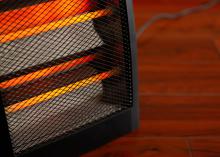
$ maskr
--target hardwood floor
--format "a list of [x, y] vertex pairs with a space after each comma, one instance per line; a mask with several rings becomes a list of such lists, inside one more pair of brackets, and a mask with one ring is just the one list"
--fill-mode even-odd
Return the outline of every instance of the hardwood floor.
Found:
[[[182, 157], [220, 157], [220, 19], [220, 4], [214, 8], [204, 12], [198, 13], [173, 21], [162, 20], [152, 25], [138, 40], [139, 74], [139, 90], [141, 114], [141, 125], [139, 129], [132, 133], [83, 156], [86, 157]], [[136, 23], [137, 29], [147, 20], [152, 16], [160, 12], [174, 12], [184, 8], [191, 7], [207, 1], [203, 0], [188, 1], [184, 0], [161, 0], [157, 1], [153, 0], [134, 0], [135, 4]]]

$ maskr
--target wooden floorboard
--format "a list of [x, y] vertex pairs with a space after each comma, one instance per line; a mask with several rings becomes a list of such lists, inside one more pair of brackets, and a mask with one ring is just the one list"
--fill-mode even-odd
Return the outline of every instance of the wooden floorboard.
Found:
[[141, 107], [146, 107], [144, 106], [150, 107], [161, 108], [165, 107], [172, 108], [170, 107], [178, 108], [182, 109], [183, 108], [189, 109], [189, 112], [191, 108], [194, 109], [198, 110], [201, 108], [210, 108], [210, 109], [214, 108], [219, 109], [220, 103], [220, 95], [218, 94], [214, 95], [210, 95], [206, 94], [205, 95], [201, 94], [196, 94], [178, 93], [175, 94], [171, 93], [160, 94], [156, 94], [152, 93], [154, 94], [141, 94], [140, 97], [140, 101]]
[[140, 86], [139, 84], [140, 93], [149, 94], [163, 94], [172, 93], [174, 94], [179, 93], [183, 93], [187, 95], [193, 94], [204, 94], [211, 95], [220, 94], [220, 89], [218, 85], [220, 84], [220, 63], [212, 64], [175, 64], [177, 63], [172, 64], [166, 63], [168, 64], [152, 64], [148, 63], [150, 64], [143, 65], [139, 67], [139, 74], [140, 72], [139, 78]]
[[214, 139], [194, 139], [189, 141], [191, 141], [190, 144], [192, 149], [192, 153], [193, 157], [219, 157], [220, 153], [220, 138], [216, 138]]
[[122, 138], [118, 140], [117, 140], [112, 143], [102, 147], [97, 150], [87, 154], [83, 157], [189, 157], [189, 153], [188, 146], [185, 140], [183, 139], [154, 139], [134, 138]]
[[[220, 5], [215, 7], [204, 12], [198, 13], [176, 20], [171, 21], [167, 20], [161, 20], [154, 24], [148, 29], [144, 33], [138, 40], [138, 55], [139, 61], [138, 65], [139, 79], [140, 117], [140, 128], [134, 132], [85, 155], [84, 157], [183, 157], [220, 157], [220, 19]], [[161, 12], [176, 12], [182, 9], [190, 7], [207, 2], [207, 0], [197, 0], [193, 1], [179, 0], [161, 0], [157, 1], [153, 0], [134, 0], [136, 23], [137, 30], [148, 20], [153, 16]]]
[[153, 63], [186, 63], [198, 64], [205, 63], [220, 63], [220, 53], [216, 53], [218, 52], [216, 48], [216, 43], [211, 40], [207, 37], [202, 36], [190, 35], [182, 37], [178, 37], [175, 35], [164, 36], [160, 36], [159, 34], [154, 35], [156, 36], [150, 37], [146, 37], [141, 39], [138, 44], [139, 49], [138, 53], [139, 59], [139, 66], [141, 69], [141, 66], [146, 64]]

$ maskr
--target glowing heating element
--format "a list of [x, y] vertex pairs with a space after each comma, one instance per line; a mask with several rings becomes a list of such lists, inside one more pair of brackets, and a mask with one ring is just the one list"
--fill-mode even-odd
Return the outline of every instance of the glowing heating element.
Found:
[[6, 34], [29, 28], [31, 28], [55, 21], [59, 21], [58, 20], [67, 18], [71, 16], [75, 16], [75, 15], [84, 13], [90, 9], [91, 5], [89, 1], [90, 0], [55, 0], [47, 2], [19, 9], [2, 12], [0, 14], [0, 34]]
[[[67, 20], [68, 26], [66, 26], [45, 32], [41, 33], [35, 36], [35, 35], [0, 44], [0, 48], [1, 56], [0, 60], [1, 64], [0, 69], [0, 76], [5, 75], [36, 66], [40, 66], [42, 64], [75, 54], [84, 52], [101, 46], [104, 44], [99, 34], [96, 30], [94, 24], [92, 20], [87, 21], [69, 25]], [[106, 11], [108, 10], [103, 10], [102, 13]], [[79, 21], [83, 19], [78, 19]]]
[[14, 40], [39, 34], [43, 32], [47, 32], [50, 31], [67, 26], [69, 26], [73, 24], [81, 23], [94, 19], [107, 15], [111, 13], [111, 10], [99, 10], [97, 11], [91, 12], [80, 15], [79, 15], [54, 22], [52, 22], [48, 24], [44, 24], [40, 26], [32, 27], [34, 28], [29, 28], [15, 32], [4, 35], [0, 35], [0, 43], [2, 43], [9, 42]]
[[77, 59], [61, 64], [54, 66], [41, 70], [22, 76], [16, 78], [0, 83], [0, 88], [7, 88], [22, 84], [28, 82], [39, 79], [40, 78], [50, 76], [57, 73], [67, 70], [68, 70], [79, 65], [86, 63], [93, 60], [94, 59], [94, 55], [90, 55], [82, 58]]
[[54, 98], [64, 94], [80, 88], [85, 87], [91, 84], [99, 81], [102, 80], [106, 79], [112, 76], [114, 72], [114, 70], [112, 71], [106, 72], [99, 74], [96, 75], [91, 77], [77, 82], [61, 88], [59, 88], [55, 90], [48, 92], [44, 94], [39, 95], [27, 100], [14, 104], [5, 108], [6, 113], [10, 113], [18, 111], [27, 107], [33, 106], [34, 105]]

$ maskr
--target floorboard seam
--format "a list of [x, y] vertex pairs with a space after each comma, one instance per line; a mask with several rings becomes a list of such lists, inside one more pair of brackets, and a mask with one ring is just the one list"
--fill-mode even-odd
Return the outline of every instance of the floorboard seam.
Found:
[[188, 138], [186, 138], [186, 141], [185, 139], [188, 151], [190, 157], [193, 157], [193, 153], [191, 144], [191, 140]]

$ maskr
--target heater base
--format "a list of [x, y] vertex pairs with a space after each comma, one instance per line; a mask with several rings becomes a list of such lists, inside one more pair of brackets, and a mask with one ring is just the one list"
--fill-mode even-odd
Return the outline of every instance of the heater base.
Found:
[[122, 112], [109, 117], [95, 124], [88, 126], [69, 136], [65, 136], [65, 138], [55, 139], [57, 140], [47, 144], [41, 145], [41, 147], [33, 149], [20, 156], [23, 157], [49, 157], [47, 156], [59, 157], [63, 156], [64, 157], [77, 157], [89, 151], [109, 142], [112, 140], [124, 135], [132, 131], [138, 127], [138, 120], [137, 112], [133, 109], [129, 109]]

